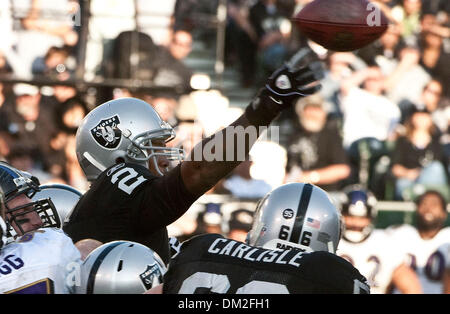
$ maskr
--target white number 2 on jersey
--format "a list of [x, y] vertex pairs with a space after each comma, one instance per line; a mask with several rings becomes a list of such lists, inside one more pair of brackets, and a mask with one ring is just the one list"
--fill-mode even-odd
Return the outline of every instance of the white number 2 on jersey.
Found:
[[[136, 187], [140, 185], [143, 182], [148, 180], [142, 176], [138, 176], [138, 173], [132, 168], [126, 167], [116, 172], [111, 178], [111, 181], [114, 185], [119, 179], [118, 186], [118, 188], [130, 195]], [[128, 174], [119, 180], [120, 175], [121, 176], [125, 174], [127, 173], [129, 173]]]

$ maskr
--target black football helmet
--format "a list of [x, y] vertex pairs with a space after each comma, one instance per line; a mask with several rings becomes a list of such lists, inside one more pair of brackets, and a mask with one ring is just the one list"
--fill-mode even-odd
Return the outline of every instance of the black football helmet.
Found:
[[[24, 216], [29, 213], [35, 211], [39, 216], [42, 221], [40, 228], [55, 227], [60, 228], [61, 224], [60, 219], [54, 205], [50, 199], [41, 199], [34, 201], [31, 200], [36, 192], [40, 191], [38, 180], [27, 173], [19, 170], [4, 162], [0, 162], [0, 186], [3, 196], [7, 233], [8, 239], [25, 233], [22, 224], [25, 223]], [[30, 202], [22, 205], [11, 208], [8, 204], [9, 202], [20, 195], [26, 195], [30, 200]], [[12, 227], [13, 222], [18, 230]], [[26, 230], [28, 232], [33, 230]]]

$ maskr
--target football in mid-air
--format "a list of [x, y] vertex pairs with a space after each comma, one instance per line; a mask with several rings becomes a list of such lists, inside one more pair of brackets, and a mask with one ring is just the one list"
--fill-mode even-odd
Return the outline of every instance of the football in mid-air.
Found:
[[300, 12], [296, 14], [293, 20], [302, 34], [315, 42], [332, 51], [353, 51], [361, 48], [371, 43], [379, 38], [387, 30], [388, 24], [388, 20], [379, 7], [367, 0], [314, 0], [305, 6]]

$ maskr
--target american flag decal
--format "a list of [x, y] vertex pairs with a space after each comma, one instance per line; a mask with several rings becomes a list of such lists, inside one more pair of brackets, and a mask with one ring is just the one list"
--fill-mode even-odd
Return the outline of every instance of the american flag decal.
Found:
[[320, 223], [319, 221], [312, 218], [307, 218], [306, 223], [308, 226], [318, 229], [320, 228]]

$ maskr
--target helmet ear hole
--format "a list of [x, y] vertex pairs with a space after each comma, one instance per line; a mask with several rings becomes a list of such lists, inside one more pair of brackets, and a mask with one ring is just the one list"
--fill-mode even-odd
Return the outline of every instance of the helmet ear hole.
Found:
[[126, 162], [124, 161], [126, 160], [122, 157], [117, 157], [119, 158], [115, 158], [117, 159], [115, 160], [117, 164], [122, 163]]

